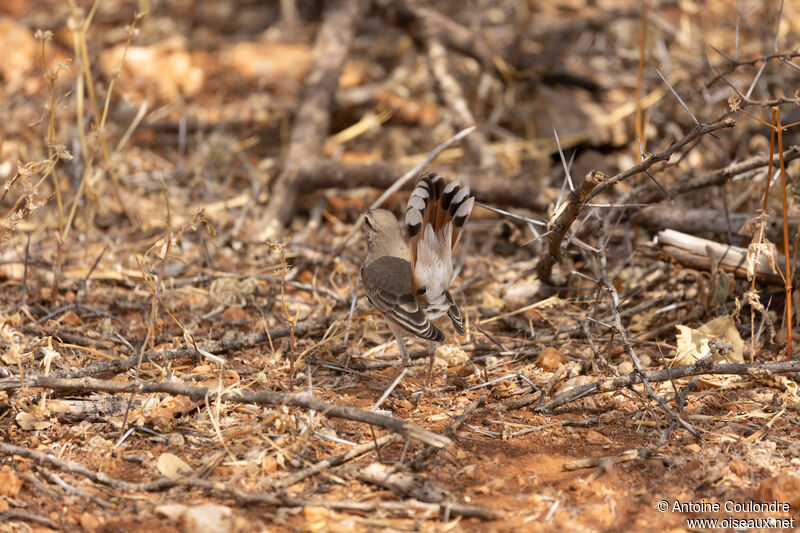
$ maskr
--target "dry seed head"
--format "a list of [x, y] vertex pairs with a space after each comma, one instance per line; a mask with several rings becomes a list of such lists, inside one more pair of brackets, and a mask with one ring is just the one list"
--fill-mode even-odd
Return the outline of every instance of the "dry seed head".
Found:
[[748, 280], [752, 280], [757, 268], [759, 262], [759, 258], [762, 254], [766, 258], [769, 266], [773, 273], [777, 273], [777, 253], [775, 245], [768, 241], [760, 243], [756, 242], [749, 244], [746, 261], [746, 270]]
[[53, 36], [53, 32], [49, 30], [44, 30], [38, 29], [34, 34], [34, 38], [41, 41], [46, 41], [51, 40]]
[[738, 94], [731, 90], [728, 100], [729, 109], [734, 112], [739, 111], [741, 104], [741, 99]]

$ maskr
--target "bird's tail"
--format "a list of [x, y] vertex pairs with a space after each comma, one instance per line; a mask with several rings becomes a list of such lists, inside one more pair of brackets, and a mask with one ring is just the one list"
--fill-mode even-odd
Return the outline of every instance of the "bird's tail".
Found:
[[452, 251], [457, 243], [462, 229], [470, 215], [474, 202], [474, 197], [470, 195], [469, 186], [464, 186], [457, 180], [448, 182], [439, 174], [431, 172], [420, 175], [408, 203], [405, 220], [409, 236], [412, 256], [414, 255], [417, 242], [424, 237], [426, 228], [430, 224], [435, 234], [441, 234], [448, 223], [452, 222], [451, 228], [446, 232], [450, 234], [450, 246]]
[[418, 297], [423, 296], [435, 310], [447, 311], [449, 306], [447, 289], [453, 277], [452, 252], [460, 237], [461, 232], [472, 210], [474, 199], [468, 187], [456, 180], [448, 182], [440, 175], [431, 172], [420, 175], [408, 203], [405, 220], [409, 237], [413, 284], [415, 293]]

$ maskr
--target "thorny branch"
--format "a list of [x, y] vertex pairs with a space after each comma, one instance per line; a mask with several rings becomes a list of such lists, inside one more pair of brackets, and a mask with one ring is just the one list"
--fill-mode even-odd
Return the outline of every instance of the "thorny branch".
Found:
[[666, 149], [656, 154], [652, 154], [640, 163], [632, 167], [609, 178], [591, 192], [586, 199], [587, 203], [599, 194], [613, 187], [618, 183], [624, 180], [639, 174], [647, 170], [658, 162], [667, 161], [672, 155], [699, 138], [703, 136], [722, 129], [731, 128], [735, 127], [735, 120], [726, 118], [710, 124], [702, 124], [695, 126], [689, 134], [674, 142]]
[[587, 198], [595, 188], [601, 185], [608, 177], [597, 171], [592, 171], [585, 178], [579, 187], [570, 192], [567, 199], [553, 216], [547, 227], [549, 231], [548, 240], [548, 253], [542, 258], [538, 268], [538, 275], [544, 284], [551, 284], [552, 267], [562, 258], [562, 241], [570, 227], [582, 210]]

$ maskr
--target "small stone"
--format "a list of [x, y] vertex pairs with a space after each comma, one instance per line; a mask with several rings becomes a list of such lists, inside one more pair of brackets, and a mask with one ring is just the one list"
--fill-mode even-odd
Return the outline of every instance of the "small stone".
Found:
[[182, 530], [186, 533], [229, 533], [234, 530], [233, 523], [233, 513], [230, 508], [222, 505], [208, 503], [189, 508], [185, 511], [181, 518]]
[[265, 456], [261, 461], [261, 469], [262, 473], [267, 474], [271, 474], [277, 471], [278, 467], [278, 462], [276, 456]]
[[319, 532], [325, 529], [331, 514], [327, 508], [320, 506], [307, 506], [303, 508], [303, 514], [306, 521], [305, 526], [306, 530], [312, 532]]
[[226, 309], [222, 314], [222, 318], [230, 322], [243, 322], [247, 320], [247, 315], [244, 310], [241, 306], [231, 306]]
[[81, 514], [79, 521], [81, 525], [84, 530], [94, 530], [100, 526], [100, 522], [96, 516], [88, 512], [85, 512]]
[[632, 362], [630, 361], [624, 361], [618, 366], [618, 370], [620, 374], [621, 375], [625, 375], [630, 373], [634, 370], [634, 366]]
[[588, 444], [601, 445], [610, 444], [614, 443], [609, 438], [597, 431], [589, 429], [583, 433], [583, 437]]
[[551, 346], [547, 346], [542, 349], [538, 359], [540, 367], [545, 370], [555, 370], [566, 361], [566, 358], [555, 348]]
[[560, 394], [566, 391], [579, 386], [584, 385], [591, 382], [592, 380], [589, 376], [585, 376], [581, 375], [569, 379], [563, 382], [557, 389], [556, 394]]

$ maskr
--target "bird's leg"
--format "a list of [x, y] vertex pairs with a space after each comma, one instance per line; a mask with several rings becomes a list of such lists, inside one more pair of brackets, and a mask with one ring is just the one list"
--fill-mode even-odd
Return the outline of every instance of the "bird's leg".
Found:
[[424, 391], [429, 393], [432, 373], [433, 368], [435, 359], [436, 351], [436, 343], [431, 340], [429, 348], [429, 363], [425, 385]]
[[396, 339], [397, 343], [402, 355], [402, 359], [398, 369], [394, 376], [392, 378], [392, 382], [401, 374], [407, 363], [409, 359], [409, 354], [405, 345], [404, 336], [402, 332], [399, 327], [387, 321], [388, 325], [390, 329], [393, 333]]

